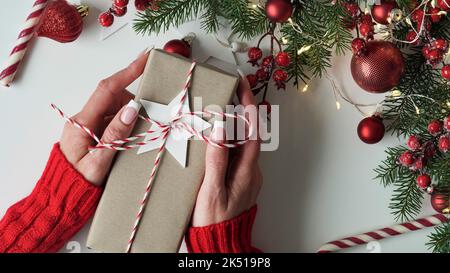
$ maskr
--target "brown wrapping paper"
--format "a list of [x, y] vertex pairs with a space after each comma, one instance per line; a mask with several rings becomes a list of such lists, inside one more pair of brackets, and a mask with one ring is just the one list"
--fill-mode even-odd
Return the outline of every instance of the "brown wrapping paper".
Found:
[[[204, 172], [204, 163], [205, 143], [198, 140], [189, 140], [187, 158], [187, 167], [183, 168], [167, 151], [164, 155], [151, 191], [131, 252], [177, 252], [183, 239], [184, 234], [190, 220]], [[134, 222], [153, 166], [157, 151], [152, 151], [139, 155], [135, 149], [118, 153], [108, 179], [88, 236], [87, 247], [103, 252], [125, 252]], [[167, 104], [180, 93], [186, 80], [186, 76], [191, 64], [190, 60], [168, 54], [158, 50], [151, 51], [139, 88], [136, 101], [143, 99], [160, 103]], [[238, 77], [208, 65], [198, 64], [195, 68], [191, 87], [189, 91], [191, 112], [193, 109], [193, 97], [203, 97], [203, 107], [213, 104], [223, 106], [230, 103], [238, 83]], [[147, 130], [150, 126], [146, 122], [139, 120], [136, 125], [133, 134]], [[141, 114], [145, 115], [145, 111], [141, 110]]]

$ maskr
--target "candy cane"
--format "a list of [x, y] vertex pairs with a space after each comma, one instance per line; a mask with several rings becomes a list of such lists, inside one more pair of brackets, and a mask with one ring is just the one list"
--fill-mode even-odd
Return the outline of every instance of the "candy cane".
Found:
[[377, 241], [386, 238], [400, 235], [406, 233], [422, 229], [439, 225], [447, 222], [448, 220], [446, 216], [442, 214], [436, 214], [431, 216], [404, 223], [381, 229], [374, 231], [364, 233], [359, 235], [353, 236], [330, 242], [322, 246], [317, 252], [320, 253], [324, 253], [335, 252], [344, 249], [360, 245], [366, 244], [373, 241]]
[[24, 57], [27, 50], [28, 45], [30, 41], [33, 37], [35, 33], [36, 28], [39, 23], [41, 17], [48, 2], [48, 0], [36, 0], [29, 15], [28, 16], [22, 30], [19, 34], [14, 47], [3, 69], [0, 73], [0, 83], [5, 86], [8, 87], [13, 80], [16, 72], [20, 63]]

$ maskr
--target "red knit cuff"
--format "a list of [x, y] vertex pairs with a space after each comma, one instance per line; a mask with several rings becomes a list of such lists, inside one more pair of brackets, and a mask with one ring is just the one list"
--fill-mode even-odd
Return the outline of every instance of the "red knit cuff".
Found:
[[85, 180], [66, 159], [60, 149], [59, 144], [55, 144], [42, 176], [31, 194], [8, 209], [4, 217], [0, 221], [0, 252], [54, 252], [60, 249], [68, 239], [78, 232], [93, 214], [102, 192], [102, 188], [97, 187]]
[[241, 253], [260, 252], [259, 250], [251, 246], [251, 234], [253, 225], [257, 210], [257, 205], [242, 213], [238, 216], [232, 219], [220, 223], [202, 227], [190, 227], [186, 234], [186, 243], [188, 251], [192, 253]]

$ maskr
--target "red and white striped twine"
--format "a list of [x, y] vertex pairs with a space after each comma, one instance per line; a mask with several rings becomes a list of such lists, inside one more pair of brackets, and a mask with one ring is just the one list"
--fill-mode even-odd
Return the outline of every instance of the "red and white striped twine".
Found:
[[359, 245], [363, 245], [373, 241], [377, 241], [386, 238], [400, 235], [406, 233], [422, 229], [439, 225], [447, 222], [448, 218], [443, 214], [436, 214], [431, 216], [396, 225], [389, 227], [369, 232], [364, 233], [359, 235], [353, 236], [330, 242], [322, 246], [317, 252], [320, 253], [327, 253], [334, 252]]
[[27, 18], [23, 28], [19, 34], [14, 47], [10, 54], [8, 59], [4, 66], [4, 69], [0, 73], [0, 83], [5, 86], [8, 87], [13, 80], [16, 72], [20, 63], [24, 57], [29, 43], [34, 36], [36, 28], [38, 25], [45, 8], [49, 0], [36, 0], [34, 4], [30, 13]]
[[[192, 76], [196, 63], [194, 62], [190, 67], [184, 87], [182, 91], [183, 93], [180, 100], [175, 117], [167, 124], [162, 123], [154, 120], [150, 117], [139, 116], [139, 118], [149, 123], [156, 124], [159, 130], [149, 130], [127, 138], [114, 141], [110, 143], [104, 143], [96, 136], [92, 130], [81, 124], [69, 117], [54, 104], [50, 106], [64, 119], [70, 124], [84, 131], [97, 142], [97, 146], [88, 148], [92, 152], [101, 149], [108, 149], [118, 151], [124, 151], [134, 149], [140, 147], [157, 140], [162, 139], [161, 145], [159, 147], [143, 197], [139, 204], [139, 208], [129, 239], [127, 243], [126, 252], [129, 253], [133, 245], [151, 190], [156, 175], [163, 155], [164, 155], [166, 142], [172, 128], [183, 129], [207, 143], [220, 148], [236, 148], [246, 143], [254, 133], [254, 127], [249, 120], [245, 116], [211, 111], [202, 111], [182, 113], [182, 108], [187, 96], [191, 82]], [[189, 116], [216, 116], [223, 119], [227, 117], [230, 118], [243, 120], [248, 129], [248, 133], [244, 140], [238, 141], [231, 143], [223, 143], [215, 141], [195, 129], [189, 124], [183, 121], [183, 118]], [[134, 142], [152, 133], [160, 133], [149, 140]]]

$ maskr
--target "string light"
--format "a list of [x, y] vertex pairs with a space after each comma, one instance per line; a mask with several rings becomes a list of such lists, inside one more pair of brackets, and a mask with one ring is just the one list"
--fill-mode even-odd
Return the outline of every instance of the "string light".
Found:
[[402, 95], [401, 91], [396, 89], [397, 90], [393, 90], [391, 93], [391, 96], [394, 97], [400, 97]]
[[308, 46], [304, 46], [297, 51], [297, 54], [300, 55], [305, 52], [311, 49], [312, 45], [306, 45]]
[[281, 39], [283, 44], [287, 44], [288, 43], [288, 39], [286, 37], [282, 37]]
[[336, 106], [337, 110], [340, 110], [341, 108], [341, 103], [338, 101], [336, 101]]
[[303, 93], [308, 91], [309, 85], [307, 84], [303, 87], [302, 91]]

